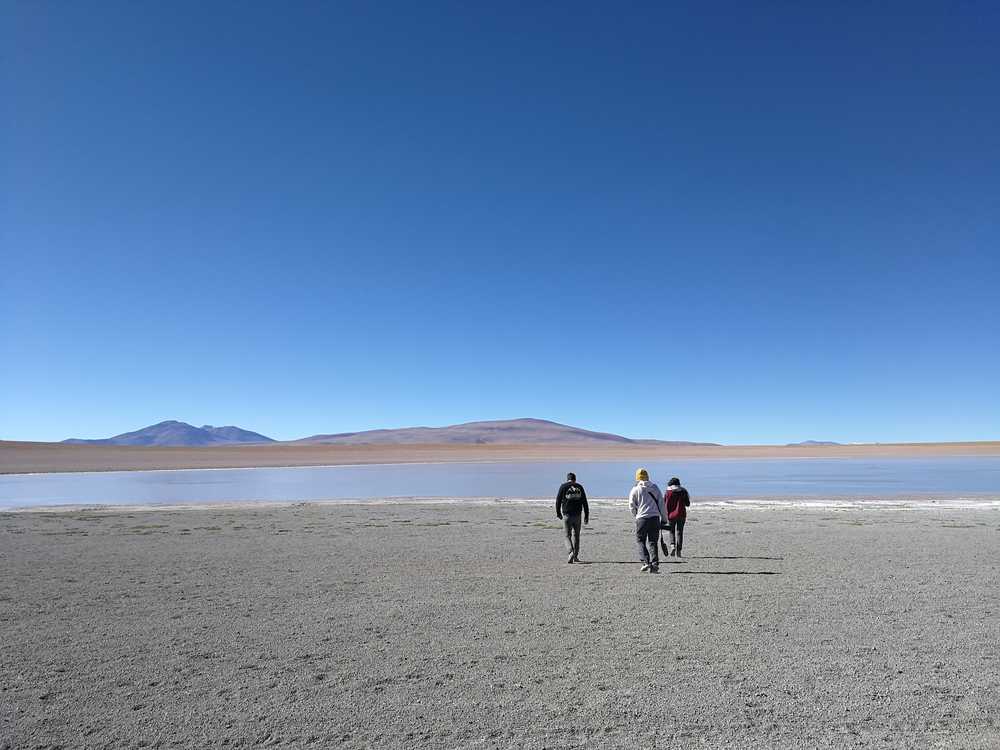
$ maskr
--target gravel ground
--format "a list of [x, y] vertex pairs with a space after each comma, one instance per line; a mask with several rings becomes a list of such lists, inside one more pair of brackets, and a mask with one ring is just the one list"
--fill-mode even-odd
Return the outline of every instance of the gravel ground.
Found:
[[0, 748], [256, 747], [545, 748], [793, 747], [1000, 748], [1000, 513], [977, 511], [698, 510], [688, 523], [685, 560], [665, 563], [660, 577], [638, 572], [626, 507], [597, 506], [583, 540], [582, 565], [566, 565], [559, 526], [549, 505], [317, 505], [0, 514]]

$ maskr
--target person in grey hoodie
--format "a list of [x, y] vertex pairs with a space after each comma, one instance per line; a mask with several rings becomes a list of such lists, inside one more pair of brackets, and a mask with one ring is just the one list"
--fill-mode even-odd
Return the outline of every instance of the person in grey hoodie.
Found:
[[630, 510], [635, 519], [637, 544], [642, 565], [641, 572], [659, 573], [658, 545], [661, 523], [666, 520], [662, 493], [656, 484], [651, 482], [646, 469], [641, 468], [636, 471], [636, 483], [630, 492], [629, 501]]

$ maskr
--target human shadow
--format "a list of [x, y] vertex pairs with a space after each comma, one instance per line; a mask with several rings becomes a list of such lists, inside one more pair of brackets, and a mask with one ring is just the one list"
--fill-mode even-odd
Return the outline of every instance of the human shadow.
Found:
[[672, 574], [693, 575], [761, 575], [765, 576], [780, 575], [780, 572], [774, 571], [673, 571]]
[[[618, 561], [598, 560], [584, 561], [580, 560], [574, 564], [583, 565], [603, 564], [618, 565], [642, 565], [641, 561], [637, 560], [625, 561]], [[668, 560], [660, 559], [659, 566], [675, 564], [681, 565], [686, 564], [686, 560]]]
[[627, 565], [640, 564], [638, 561], [620, 561], [598, 560], [581, 561], [576, 562], [575, 564], [582, 565], [607, 564], [614, 565]]
[[723, 560], [751, 560], [774, 561], [783, 561], [784, 557], [752, 556], [688, 556], [692, 559]]

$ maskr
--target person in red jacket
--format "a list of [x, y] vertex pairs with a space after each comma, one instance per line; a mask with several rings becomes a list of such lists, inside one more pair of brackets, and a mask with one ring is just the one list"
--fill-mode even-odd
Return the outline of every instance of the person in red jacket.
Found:
[[667, 518], [664, 528], [670, 532], [670, 544], [665, 554], [678, 557], [682, 557], [683, 531], [686, 519], [686, 510], [690, 505], [690, 498], [686, 489], [682, 487], [678, 478], [670, 478], [664, 500]]

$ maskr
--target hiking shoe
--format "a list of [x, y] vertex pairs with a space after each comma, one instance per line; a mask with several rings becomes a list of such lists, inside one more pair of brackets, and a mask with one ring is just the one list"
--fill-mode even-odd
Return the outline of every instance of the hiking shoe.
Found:
[[575, 559], [575, 555], [571, 552], [567, 560], [567, 563], [570, 564], [574, 563]]
[[669, 550], [669, 556], [678, 556], [678, 554], [675, 545], [670, 545]]
[[651, 566], [650, 569], [650, 573], [655, 574], [659, 574], [660, 572], [658, 566]]
[[640, 572], [648, 572], [651, 570], [651, 566], [648, 564], [643, 564], [640, 570]]

